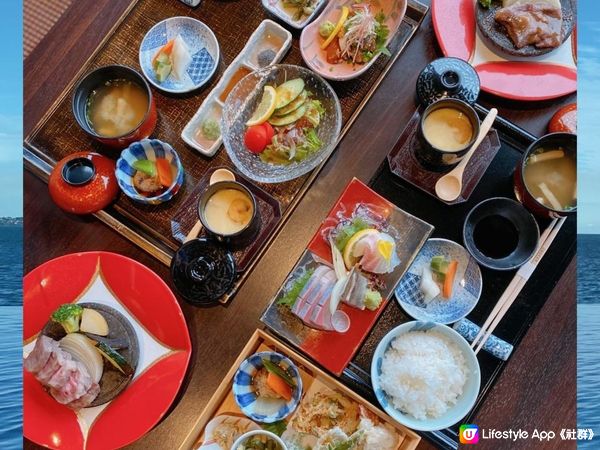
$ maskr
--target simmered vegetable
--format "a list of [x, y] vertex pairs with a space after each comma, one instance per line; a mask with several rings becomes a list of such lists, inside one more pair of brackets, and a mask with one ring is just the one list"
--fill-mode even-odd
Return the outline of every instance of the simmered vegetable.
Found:
[[91, 308], [84, 308], [81, 318], [80, 329], [82, 332], [95, 334], [101, 336], [107, 336], [109, 333], [109, 329], [108, 324], [105, 318], [97, 311]]
[[70, 333], [60, 340], [60, 347], [82, 363], [86, 368], [92, 379], [97, 383], [100, 381], [103, 373], [103, 362], [101, 356], [90, 339], [83, 335], [78, 333]]
[[74, 333], [79, 331], [80, 323], [81, 316], [83, 312], [83, 308], [79, 305], [75, 304], [63, 304], [56, 310], [55, 310], [51, 316], [52, 320], [62, 325], [64, 329], [68, 333]]
[[119, 353], [104, 343], [98, 342], [96, 345], [96, 349], [117, 369], [125, 375], [129, 375], [133, 373], [133, 369], [126, 359], [122, 357]]

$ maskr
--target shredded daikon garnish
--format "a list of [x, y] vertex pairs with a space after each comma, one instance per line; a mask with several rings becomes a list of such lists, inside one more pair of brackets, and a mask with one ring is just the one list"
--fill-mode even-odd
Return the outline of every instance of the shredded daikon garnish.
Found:
[[345, 30], [344, 34], [339, 40], [342, 58], [353, 62], [362, 61], [362, 53], [368, 43], [374, 44], [376, 39], [376, 29], [378, 23], [375, 17], [372, 13], [368, 5], [364, 4], [353, 5], [353, 10], [354, 14], [347, 20], [344, 26]]

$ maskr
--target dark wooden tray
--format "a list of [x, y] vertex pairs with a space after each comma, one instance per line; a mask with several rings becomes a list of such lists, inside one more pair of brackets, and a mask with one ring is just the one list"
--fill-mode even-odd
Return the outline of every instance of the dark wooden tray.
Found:
[[[159, 206], [140, 206], [122, 194], [114, 205], [95, 215], [104, 222], [167, 265], [180, 244], [171, 234], [171, 219], [208, 170], [221, 166], [231, 167], [232, 163], [222, 147], [213, 158], [206, 158], [184, 144], [180, 136], [181, 131], [216, 84], [231, 61], [237, 56], [251, 34], [268, 15], [258, 0], [224, 1], [204, 0], [198, 8], [193, 9], [178, 1], [138, 0], [121, 18], [29, 136], [25, 140], [24, 156], [28, 168], [45, 180], [56, 161], [74, 152], [88, 149], [96, 151], [116, 159], [120, 152], [105, 148], [92, 140], [77, 126], [71, 111], [71, 96], [73, 86], [80, 77], [96, 67], [117, 63], [131, 66], [139, 70], [138, 51], [141, 40], [149, 28], [163, 19], [174, 16], [191, 16], [203, 21], [213, 30], [220, 44], [221, 57], [216, 74], [204, 88], [190, 95], [180, 96], [165, 95], [153, 89], [159, 113], [159, 121], [153, 137], [169, 142], [178, 151], [186, 171], [185, 184], [174, 200]], [[406, 15], [389, 46], [392, 57], [380, 57], [369, 71], [355, 80], [331, 83], [341, 102], [343, 121], [341, 139], [416, 31], [429, 8], [414, 0], [409, 0]], [[278, 231], [326, 162], [311, 173], [290, 182], [260, 186], [278, 201], [281, 207], [282, 218], [261, 247], [256, 250], [250, 269]], [[295, 31], [291, 49], [281, 63], [303, 65], [299, 47], [299, 32]], [[235, 288], [234, 293], [244, 279], [243, 274]]]
[[[478, 203], [487, 198], [499, 196], [514, 198], [513, 183], [513, 171], [526, 148], [535, 140], [535, 136], [499, 117], [494, 124], [501, 141], [501, 148], [469, 199], [464, 203], [448, 206], [393, 174], [386, 159], [369, 183], [370, 187], [399, 207], [436, 226], [432, 237], [442, 237], [462, 243], [462, 227], [468, 211]], [[517, 347], [576, 252], [576, 217], [571, 217], [564, 224], [552, 245], [508, 312], [493, 333]], [[384, 335], [399, 324], [413, 319], [407, 316], [395, 300], [389, 303], [359, 351], [342, 375], [342, 380], [370, 401], [376, 401], [371, 388], [370, 371], [371, 361], [375, 348]], [[481, 299], [468, 318], [481, 326], [492, 310], [495, 304], [514, 276], [515, 271], [505, 272], [495, 271], [481, 267], [484, 283]], [[499, 376], [506, 363], [485, 352], [479, 352], [478, 357], [481, 368], [481, 390], [475, 407], [461, 423], [469, 423]], [[458, 449], [458, 429], [460, 423], [439, 432], [419, 433], [441, 448]], [[487, 110], [477, 105], [476, 109], [482, 118], [487, 114]], [[538, 220], [541, 231], [549, 224], [549, 220]]]

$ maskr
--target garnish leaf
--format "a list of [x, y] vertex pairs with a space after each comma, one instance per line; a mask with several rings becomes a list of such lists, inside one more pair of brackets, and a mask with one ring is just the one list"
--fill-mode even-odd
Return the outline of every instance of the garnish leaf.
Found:
[[294, 388], [297, 386], [293, 378], [284, 370], [279, 366], [271, 361], [267, 359], [262, 359], [263, 365], [267, 371], [273, 373], [279, 377], [287, 384], [291, 387]]
[[314, 269], [310, 268], [303, 275], [296, 280], [294, 282], [290, 289], [277, 301], [277, 304], [289, 307], [293, 307], [298, 297], [314, 273]]

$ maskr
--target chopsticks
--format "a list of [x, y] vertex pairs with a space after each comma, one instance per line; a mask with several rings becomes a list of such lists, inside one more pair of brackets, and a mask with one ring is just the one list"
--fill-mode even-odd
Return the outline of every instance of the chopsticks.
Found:
[[475, 355], [479, 352], [513, 303], [552, 243], [566, 219], [564, 217], [559, 219], [554, 218], [550, 224], [544, 231], [541, 236], [539, 245], [533, 257], [519, 269], [509, 285], [500, 298], [479, 332], [471, 344], [471, 348], [475, 348]]

